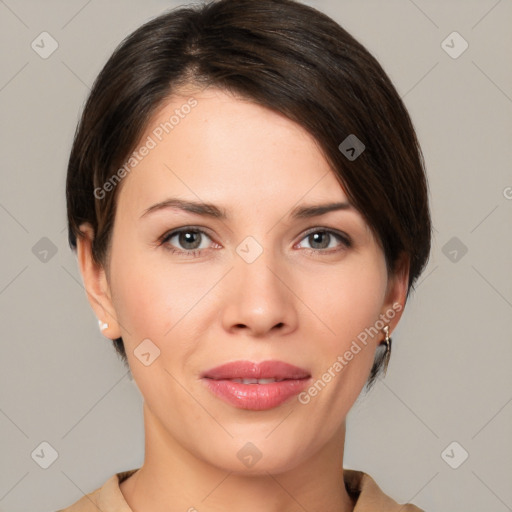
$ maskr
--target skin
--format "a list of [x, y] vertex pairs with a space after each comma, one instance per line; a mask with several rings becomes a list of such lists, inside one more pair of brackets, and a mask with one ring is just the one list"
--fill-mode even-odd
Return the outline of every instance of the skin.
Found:
[[[174, 96], [158, 109], [140, 143], [192, 95], [199, 104], [124, 178], [120, 186], [108, 269], [94, 263], [91, 254], [92, 229], [84, 223], [77, 253], [87, 295], [98, 318], [110, 325], [102, 333], [112, 340], [122, 335], [132, 373], [144, 400], [145, 458], [142, 468], [119, 486], [133, 512], [207, 511], [231, 510], [285, 512], [303, 507], [309, 511], [349, 511], [355, 507], [342, 482], [345, 418], [368, 378], [376, 348], [385, 335], [379, 333], [307, 404], [300, 404], [296, 397], [276, 408], [264, 411], [239, 410], [209, 392], [199, 378], [200, 372], [232, 360], [282, 360], [308, 370], [315, 382], [350, 346], [355, 338], [395, 304], [405, 305], [408, 270], [406, 262], [394, 276], [387, 273], [384, 254], [362, 216], [354, 207], [307, 219], [292, 219], [287, 216], [295, 206], [347, 201], [347, 197], [312, 137], [300, 126], [273, 111], [215, 89], [189, 90]], [[169, 197], [213, 203], [229, 212], [226, 221], [169, 208], [141, 216], [148, 207]], [[190, 226], [206, 231], [192, 239], [202, 250], [197, 257], [169, 252], [169, 248], [190, 252], [186, 239], [175, 236], [159, 246], [159, 237], [175, 229]], [[160, 349], [160, 356], [147, 367], [134, 355], [135, 348], [147, 337]], [[249, 264], [235, 250], [248, 235], [255, 238], [264, 251]], [[247, 469], [236, 454], [247, 442], [253, 443], [263, 455], [255, 465]], [[338, 230], [351, 238], [351, 248], [332, 235], [316, 240], [304, 233], [311, 228]], [[392, 333], [402, 313], [398, 312], [388, 324]]]

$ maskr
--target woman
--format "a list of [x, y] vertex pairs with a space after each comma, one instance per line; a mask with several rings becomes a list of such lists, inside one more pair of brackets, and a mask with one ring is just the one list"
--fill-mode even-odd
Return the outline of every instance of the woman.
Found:
[[145, 24], [125, 40], [108, 61], [93, 87], [76, 133], [68, 168], [67, 197], [70, 246], [76, 251], [87, 294], [103, 334], [113, 341], [144, 397], [145, 459], [142, 467], [113, 475], [103, 486], [64, 510], [68, 511], [289, 510], [376, 511], [421, 510], [411, 504], [401, 506], [385, 494], [368, 474], [343, 468], [345, 418], [364, 386], [370, 387], [387, 366], [391, 350], [391, 335], [401, 317], [408, 295], [429, 257], [431, 228], [426, 180], [421, 152], [409, 115], [385, 72], [364, 47], [326, 15], [292, 0], [220, 0], [201, 6], [173, 10]]

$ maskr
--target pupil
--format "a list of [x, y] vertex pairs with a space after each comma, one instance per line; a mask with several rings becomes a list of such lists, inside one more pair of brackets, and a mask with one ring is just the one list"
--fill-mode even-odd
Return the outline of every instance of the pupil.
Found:
[[325, 238], [324, 243], [327, 239], [327, 233], [323, 232], [318, 232], [311, 235], [313, 237], [314, 241], [313, 243], [321, 243], [320, 244], [322, 247], [319, 248], [324, 248], [328, 246], [328, 242], [327, 244], [319, 242], [318, 242], [318, 238], [322, 238], [323, 237]]
[[[197, 243], [194, 245], [193, 237], [197, 237], [198, 233], [196, 232], [183, 232], [182, 234], [181, 232], [180, 243], [185, 247], [189, 249], [194, 249], [198, 247]], [[191, 247], [188, 245], [192, 244], [193, 246]]]

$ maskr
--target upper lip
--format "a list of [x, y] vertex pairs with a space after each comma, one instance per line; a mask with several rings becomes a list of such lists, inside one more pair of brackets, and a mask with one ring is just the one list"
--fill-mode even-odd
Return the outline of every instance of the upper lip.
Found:
[[265, 379], [270, 378], [281, 379], [300, 379], [309, 378], [310, 374], [306, 370], [279, 360], [268, 360], [263, 362], [240, 361], [234, 361], [209, 369], [201, 374], [201, 378], [208, 378], [217, 380], [224, 379], [242, 379], [246, 378]]

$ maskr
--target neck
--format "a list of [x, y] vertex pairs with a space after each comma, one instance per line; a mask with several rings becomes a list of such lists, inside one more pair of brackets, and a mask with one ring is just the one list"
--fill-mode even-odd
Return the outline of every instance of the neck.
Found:
[[133, 511], [158, 512], [194, 512], [205, 510], [212, 512], [225, 511], [228, 504], [230, 510], [243, 510], [247, 512], [290, 512], [298, 509], [327, 512], [352, 512], [355, 504], [346, 490], [343, 480], [343, 453], [345, 434], [345, 423], [330, 442], [294, 467], [278, 472], [264, 470], [257, 473], [237, 472], [214, 466], [189, 451], [166, 431], [144, 403], [144, 418], [146, 443], [144, 464], [138, 471], [120, 485], [123, 496]]

